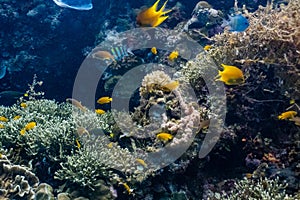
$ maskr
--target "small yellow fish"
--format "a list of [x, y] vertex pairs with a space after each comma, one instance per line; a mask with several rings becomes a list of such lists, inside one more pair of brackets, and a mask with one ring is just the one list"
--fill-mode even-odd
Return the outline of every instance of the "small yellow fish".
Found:
[[31, 130], [36, 126], [36, 122], [30, 122], [25, 125], [25, 130], [28, 130], [26, 131]]
[[251, 179], [252, 178], [252, 174], [250, 173], [246, 173], [245, 176], [247, 179]]
[[20, 134], [23, 135], [25, 135], [26, 131], [32, 130], [36, 125], [36, 122], [30, 122], [26, 124], [24, 128], [20, 130]]
[[173, 81], [171, 82], [170, 82], [162, 86], [162, 89], [167, 92], [169, 92], [175, 90], [177, 87], [178, 89], [179, 84], [179, 81]]
[[0, 129], [2, 129], [6, 127], [2, 124], [0, 124]]
[[122, 184], [128, 193], [129, 194], [131, 194], [133, 192], [133, 188], [132, 190], [127, 183], [122, 183]]
[[172, 136], [171, 134], [162, 132], [163, 133], [160, 133], [156, 135], [157, 139], [161, 140], [162, 141], [166, 142], [172, 139], [173, 138], [173, 134]]
[[21, 117], [22, 116], [18, 115], [14, 117], [13, 120], [17, 120], [21, 118]]
[[178, 58], [179, 54], [178, 51], [174, 50], [176, 51], [171, 52], [168, 58], [170, 61], [173, 61]]
[[143, 166], [143, 167], [147, 167], [147, 166], [146, 162], [142, 159], [137, 158], [136, 161], [137, 162]]
[[[223, 71], [219, 71], [219, 73], [217, 77], [216, 81], [221, 81], [225, 83], [227, 85], [238, 85], [244, 83], [244, 76], [242, 71], [238, 68], [234, 66], [224, 65], [226, 64], [221, 64], [224, 69]], [[218, 78], [219, 77], [221, 78]]]
[[24, 96], [27, 97], [29, 96], [28, 93], [25, 93]]
[[0, 116], [0, 121], [4, 122], [8, 122], [9, 121], [6, 117], [2, 116]]
[[287, 119], [291, 119], [295, 117], [296, 114], [297, 116], [297, 112], [293, 111], [288, 111], [281, 113], [278, 117], [278, 119], [282, 120]]
[[152, 47], [151, 50], [151, 52], [155, 55], [157, 55], [157, 51], [156, 47]]
[[293, 99], [291, 99], [290, 102], [290, 104], [295, 104], [295, 100]]
[[112, 139], [114, 137], [114, 133], [110, 133], [109, 135]]
[[19, 105], [23, 108], [26, 108], [27, 106], [27, 104], [23, 102]]
[[99, 115], [104, 114], [105, 114], [105, 111], [101, 109], [96, 109], [95, 112], [97, 114], [101, 114]]
[[78, 108], [82, 111], [85, 112], [87, 110], [86, 107], [85, 107], [81, 104], [82, 103], [78, 101], [78, 100], [70, 98], [68, 98], [67, 97], [66, 102], [71, 104]]
[[108, 144], [107, 145], [108, 148], [112, 148], [113, 146], [113, 142], [111, 142]]
[[78, 139], [75, 140], [77, 148], [80, 149], [81, 148], [81, 144], [79, 143]]
[[97, 103], [102, 104], [110, 103], [112, 100], [112, 98], [108, 97], [102, 97], [98, 99], [97, 102]]
[[142, 11], [138, 14], [136, 19], [138, 24], [142, 26], [150, 26], [154, 27], [158, 26], [164, 21], [169, 17], [165, 15], [173, 10], [164, 11], [167, 1], [166, 1], [160, 9], [160, 10], [157, 11], [157, 6], [160, 1], [161, 0], [157, 0], [154, 4], [154, 5], [149, 8]]
[[205, 47], [204, 45], [204, 50], [207, 51], [211, 49], [212, 47], [212, 45], [206, 45]]

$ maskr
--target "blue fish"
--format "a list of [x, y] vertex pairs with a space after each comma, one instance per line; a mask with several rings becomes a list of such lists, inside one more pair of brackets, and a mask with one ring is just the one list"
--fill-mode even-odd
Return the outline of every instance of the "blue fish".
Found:
[[6, 71], [7, 67], [2, 65], [1, 67], [0, 65], [0, 79], [1, 79], [6, 75]]
[[223, 24], [220, 26], [225, 27], [229, 27], [229, 31], [234, 32], [241, 32], [245, 31], [248, 27], [249, 26], [249, 22], [247, 18], [240, 14], [233, 16], [228, 16], [229, 18], [229, 20], [223, 20]]
[[93, 8], [92, 0], [53, 0], [55, 4], [56, 4], [61, 7], [74, 9], [77, 10], [89, 10]]

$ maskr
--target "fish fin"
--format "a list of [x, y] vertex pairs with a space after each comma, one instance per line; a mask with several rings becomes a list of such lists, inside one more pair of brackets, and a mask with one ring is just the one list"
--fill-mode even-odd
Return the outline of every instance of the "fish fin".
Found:
[[167, 16], [162, 16], [164, 17], [160, 17], [156, 20], [158, 21], [154, 21], [156, 22], [152, 24], [152, 27], [154, 27], [158, 26], [169, 17]]
[[160, 15], [164, 15], [172, 11], [173, 10], [164, 11], [166, 5], [168, 1], [169, 0], [166, 0], [162, 7], [161, 8], [158, 12], [162, 14]]
[[159, 0], [158, 0], [148, 9], [154, 12], [156, 12], [158, 3], [161, 1]]
[[229, 27], [229, 21], [228, 21], [225, 19], [223, 19], [221, 26], [223, 28], [227, 27], [228, 25]]

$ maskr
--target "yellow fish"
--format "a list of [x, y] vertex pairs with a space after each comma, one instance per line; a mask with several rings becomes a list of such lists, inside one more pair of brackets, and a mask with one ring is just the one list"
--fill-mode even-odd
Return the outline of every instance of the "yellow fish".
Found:
[[22, 116], [18, 115], [14, 117], [13, 120], [17, 120], [21, 118], [21, 117]]
[[156, 47], [152, 47], [151, 50], [151, 51], [155, 56], [157, 54], [157, 50]]
[[25, 135], [26, 131], [32, 130], [36, 125], [36, 122], [30, 122], [26, 124], [24, 128], [20, 130], [20, 134], [23, 135]]
[[[224, 69], [223, 71], [219, 71], [219, 73], [217, 77], [216, 81], [221, 81], [225, 83], [227, 85], [238, 85], [244, 83], [244, 76], [242, 71], [238, 68], [234, 66], [224, 65], [226, 64], [221, 64]], [[221, 78], [218, 78], [219, 77]]]
[[171, 134], [162, 132], [163, 133], [160, 133], [156, 135], [157, 139], [161, 140], [162, 141], [166, 142], [172, 139], [173, 138], [173, 134], [172, 136]]
[[6, 117], [2, 116], [0, 116], [0, 121], [4, 122], [8, 122], [8, 119]]
[[178, 58], [179, 54], [178, 51], [175, 51], [171, 52], [168, 58], [170, 61], [173, 61]]
[[29, 130], [33, 129], [36, 125], [36, 122], [30, 122], [25, 125], [25, 130]]
[[101, 114], [99, 115], [104, 114], [105, 114], [105, 111], [101, 109], [96, 109], [95, 112], [97, 114]]
[[205, 47], [204, 45], [204, 50], [207, 51], [211, 49], [212, 47], [212, 45], [206, 45]]
[[98, 99], [97, 102], [97, 103], [102, 104], [110, 103], [112, 100], [112, 98], [108, 97], [102, 97]]
[[165, 91], [169, 92], [175, 90], [177, 87], [178, 89], [179, 84], [179, 81], [173, 81], [171, 82], [166, 84], [162, 86], [162, 89]]
[[291, 119], [295, 117], [296, 114], [297, 116], [297, 112], [293, 111], [287, 111], [282, 113], [280, 113], [282, 114], [278, 116], [278, 119], [282, 120], [287, 119]]
[[111, 142], [108, 144], [107, 145], [108, 148], [112, 148], [113, 146], [113, 142]]
[[160, 10], [157, 11], [157, 7], [160, 0], [157, 0], [151, 7], [147, 9], [142, 11], [138, 14], [136, 19], [138, 24], [142, 26], [149, 26], [156, 27], [158, 26], [164, 21], [169, 17], [164, 15], [166, 14], [172, 11], [173, 10], [164, 11], [167, 1], [166, 1], [160, 9]]
[[137, 162], [143, 166], [143, 167], [147, 167], [147, 166], [146, 162], [142, 159], [137, 158], [136, 161]]
[[78, 139], [75, 140], [77, 148], [80, 149], [81, 148], [81, 144], [79, 143]]
[[3, 129], [5, 126], [2, 124], [0, 124], [0, 129]]
[[122, 183], [122, 184], [128, 193], [129, 194], [131, 194], [133, 192], [133, 188], [132, 190], [127, 183]]
[[26, 108], [27, 106], [27, 104], [23, 102], [19, 105], [23, 108]]

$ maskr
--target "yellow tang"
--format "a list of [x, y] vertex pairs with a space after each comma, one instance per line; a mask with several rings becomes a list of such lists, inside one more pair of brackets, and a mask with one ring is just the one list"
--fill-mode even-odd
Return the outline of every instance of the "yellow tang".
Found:
[[244, 76], [242, 71], [238, 68], [234, 66], [224, 65], [226, 64], [221, 64], [224, 69], [223, 71], [219, 71], [219, 73], [217, 77], [216, 81], [221, 81], [225, 83], [227, 85], [238, 85], [244, 83]]
[[97, 103], [102, 104], [110, 103], [112, 100], [112, 98], [108, 97], [102, 97], [98, 99], [97, 102]]

